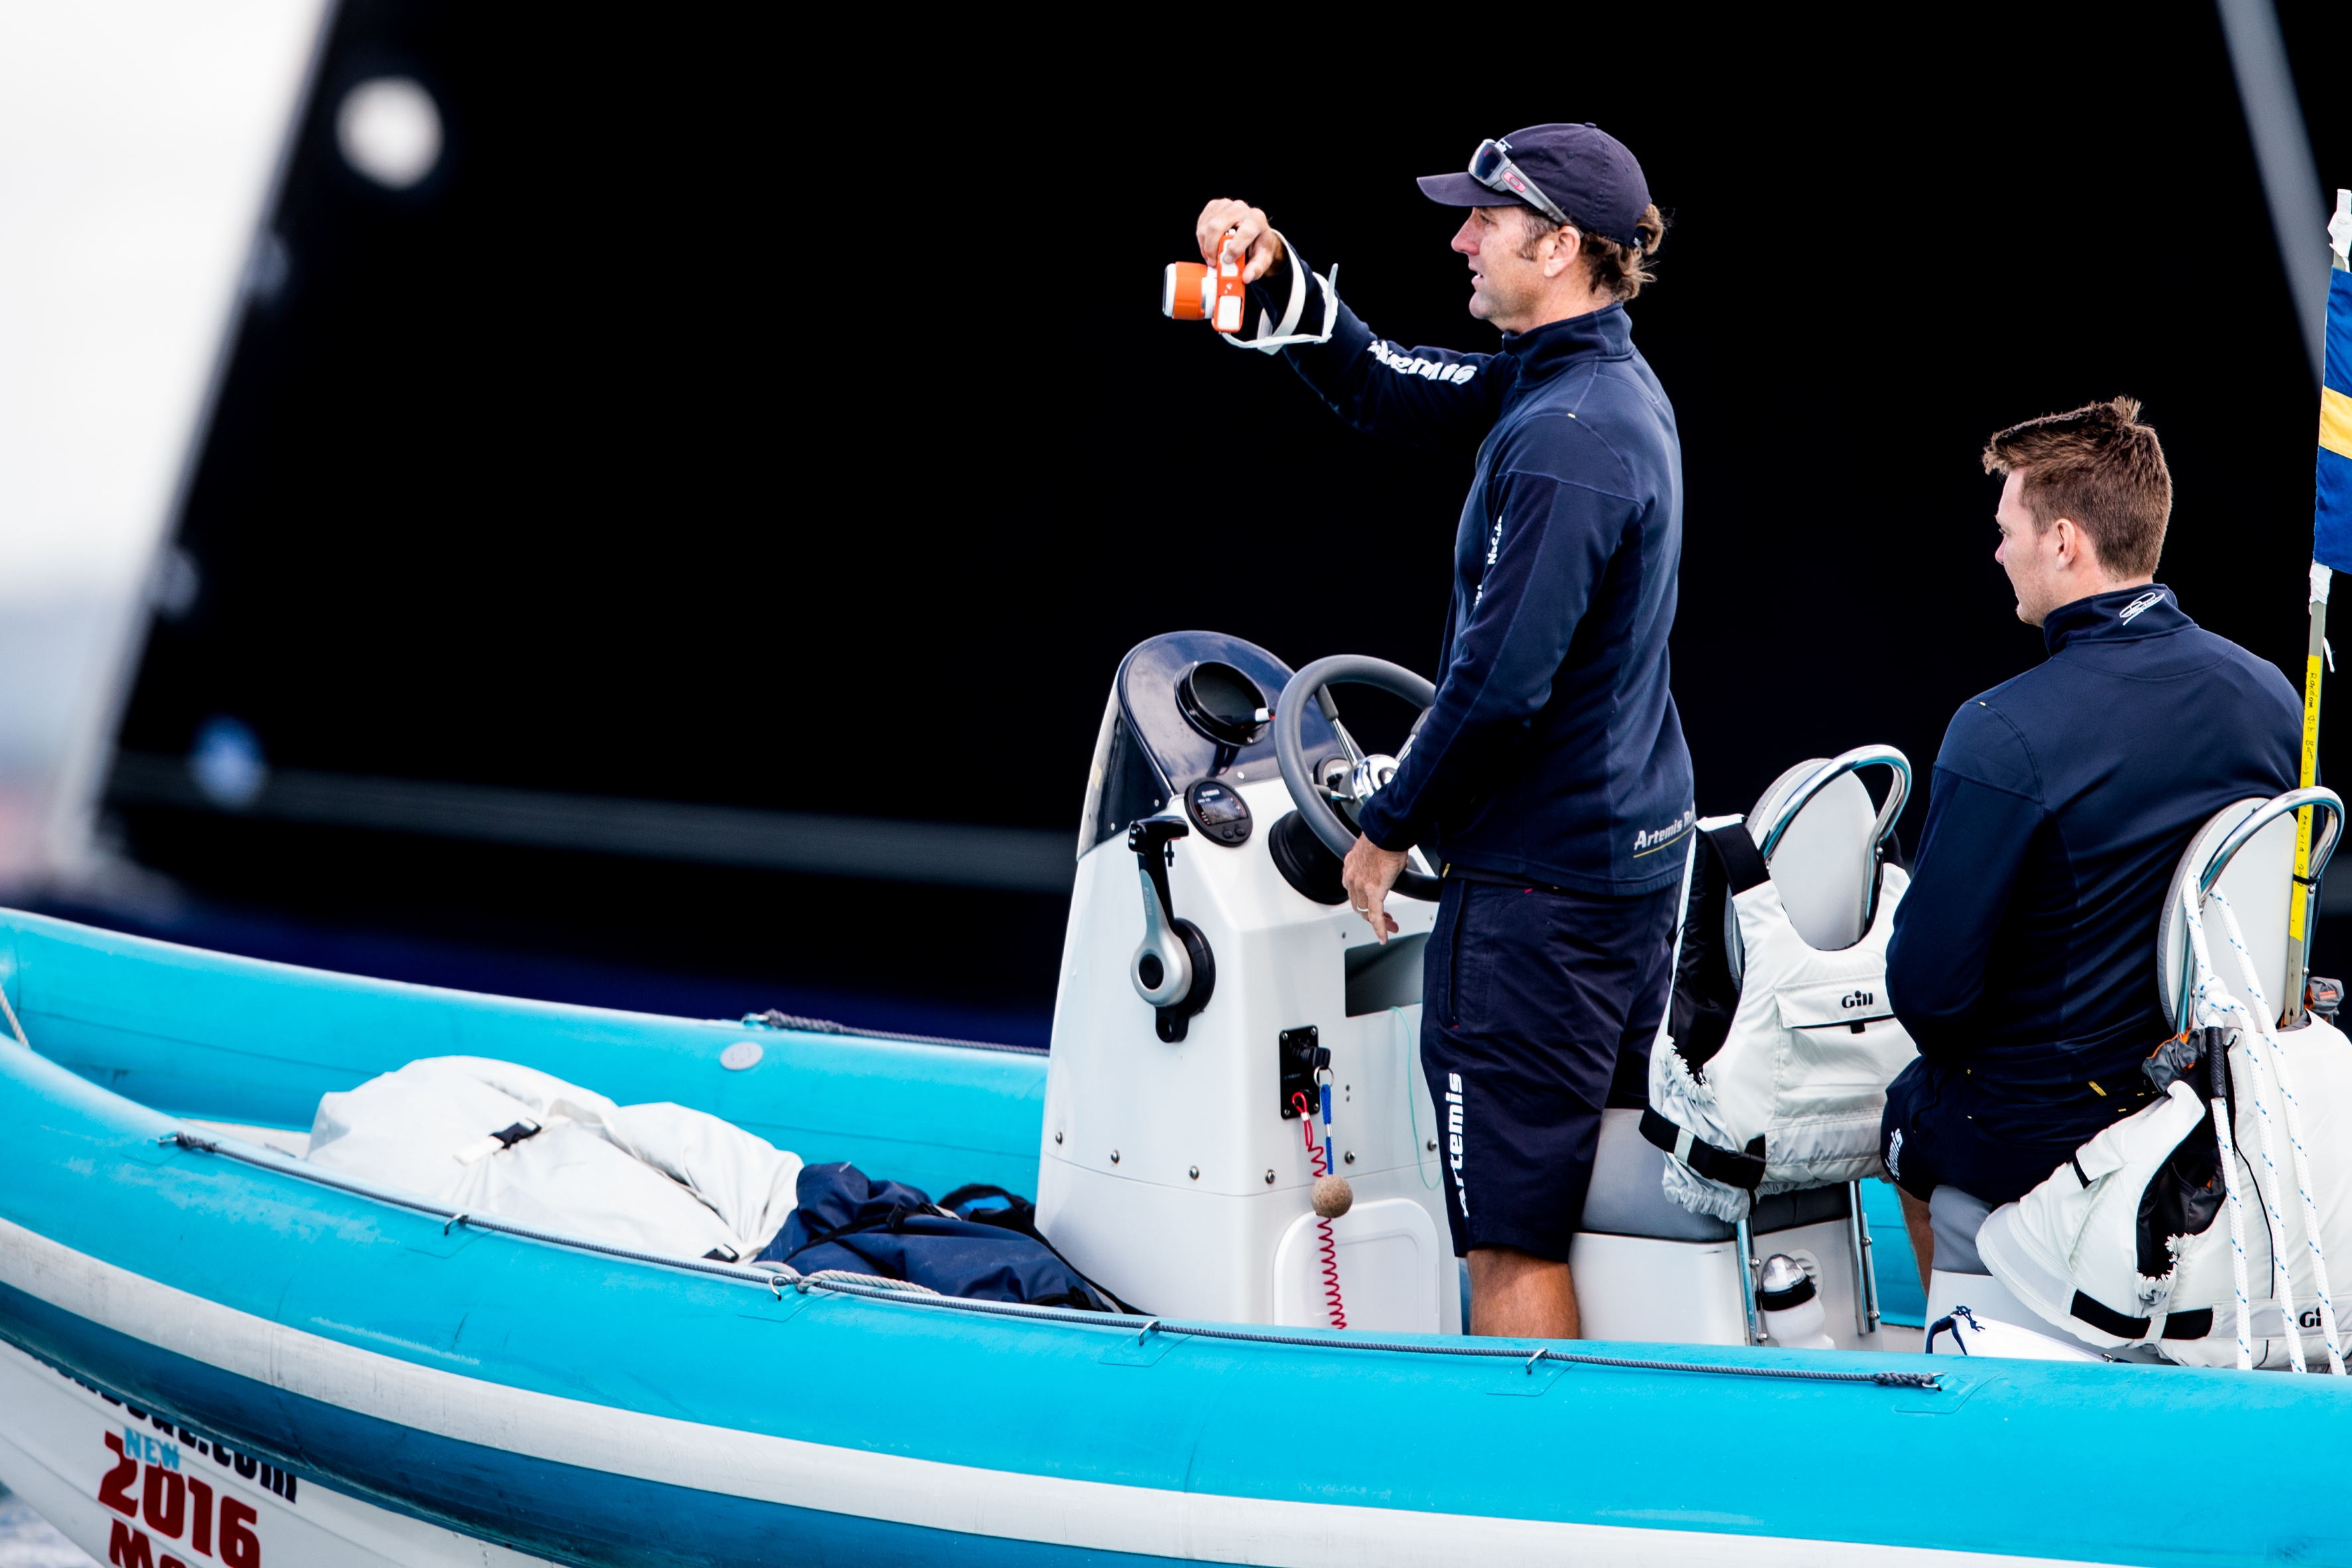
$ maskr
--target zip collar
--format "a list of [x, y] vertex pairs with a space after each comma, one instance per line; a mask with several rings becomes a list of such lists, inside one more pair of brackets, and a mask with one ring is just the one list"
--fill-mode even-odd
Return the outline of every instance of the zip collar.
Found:
[[1502, 351], [1519, 361], [1522, 385], [1545, 380], [1576, 361], [1592, 358], [1622, 360], [1632, 357], [1631, 321], [1622, 301], [1615, 301], [1599, 310], [1545, 324], [1524, 332], [1505, 335]]
[[2086, 596], [2051, 611], [2042, 626], [2048, 654], [2054, 655], [2072, 643], [2137, 641], [2172, 633], [2196, 625], [2179, 608], [2168, 584], [2142, 585]]

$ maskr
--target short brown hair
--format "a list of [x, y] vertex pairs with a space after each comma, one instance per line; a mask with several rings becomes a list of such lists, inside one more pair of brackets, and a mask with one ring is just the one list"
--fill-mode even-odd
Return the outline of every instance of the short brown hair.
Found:
[[1565, 226], [1576, 226], [1580, 239], [1580, 254], [1591, 285], [1622, 301], [1633, 300], [1643, 286], [1655, 280], [1646, 263], [1661, 245], [1667, 222], [1654, 203], [1638, 218], [1635, 228], [1642, 243], [1638, 246], [1625, 246], [1577, 226], [1554, 225], [1532, 207], [1521, 206], [1525, 223], [1519, 258], [1533, 261], [1541, 238]]
[[2135, 398], [2121, 397], [2020, 423], [1991, 436], [1983, 452], [1983, 466], [1988, 474], [2021, 475], [2021, 499], [2040, 532], [2063, 516], [2083, 527], [2103, 568], [2116, 575], [2153, 574], [2160, 556], [2172, 502], [2172, 482], [2156, 430], [2139, 418], [2141, 405]]

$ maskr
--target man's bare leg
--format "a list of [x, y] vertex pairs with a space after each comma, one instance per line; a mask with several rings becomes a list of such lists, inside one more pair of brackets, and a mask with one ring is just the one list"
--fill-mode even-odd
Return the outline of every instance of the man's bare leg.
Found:
[[1906, 1230], [1910, 1239], [1923, 1290], [1928, 1289], [1932, 1272], [1935, 1243], [1930, 1220], [1930, 1205], [1897, 1186]]
[[1580, 1338], [1580, 1319], [1569, 1266], [1509, 1248], [1482, 1247], [1468, 1253], [1472, 1287], [1472, 1333], [1484, 1336], [1554, 1339]]

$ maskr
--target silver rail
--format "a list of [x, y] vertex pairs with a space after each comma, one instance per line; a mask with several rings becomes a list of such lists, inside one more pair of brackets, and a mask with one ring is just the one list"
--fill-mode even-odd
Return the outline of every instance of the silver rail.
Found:
[[1761, 1344], [1764, 1336], [1755, 1297], [1757, 1271], [1760, 1265], [1755, 1255], [1749, 1218], [1743, 1217], [1736, 1223], [1735, 1241], [1738, 1258], [1738, 1278], [1741, 1300], [1742, 1321], [1747, 1343], [1751, 1346]]
[[1874, 745], [1856, 748], [1827, 762], [1792, 792], [1759, 843], [1759, 854], [1768, 861], [1790, 825], [1812, 799], [1837, 778], [1869, 767], [1886, 766], [1893, 774], [1885, 800], [1881, 805], [1872, 837], [1874, 873], [1864, 879], [1861, 914], [1863, 929], [1867, 931], [1874, 921], [1881, 879], [1874, 869], [1885, 845], [1893, 833], [1911, 788], [1911, 769], [1906, 755], [1892, 746]]
[[1759, 846], [1759, 853], [1768, 859], [1789, 826], [1813, 797], [1838, 777], [1868, 767], [1885, 765], [1892, 771], [1893, 779], [1886, 800], [1882, 804], [1874, 831], [1874, 844], [1883, 844], [1892, 833], [1911, 787], [1911, 769], [1906, 755], [1891, 746], [1858, 747], [1827, 762], [1793, 792], [1781, 808]]
[[1849, 1204], [1848, 1232], [1852, 1260], [1854, 1269], [1854, 1307], [1857, 1332], [1865, 1340], [1878, 1330], [1880, 1321], [1870, 1240], [1863, 1210], [1861, 1182], [1847, 1183]]
[[[2200, 914], [2205, 901], [2238, 852], [2272, 824], [2308, 807], [2315, 808], [2315, 826], [2308, 868], [2302, 892], [2305, 902], [2305, 930], [2310, 933], [2317, 914], [2316, 899], [2321, 879], [2341, 836], [2345, 809], [2341, 796], [2322, 785], [2290, 790], [2255, 808], [2214, 850], [2194, 883], [2194, 893]], [[2185, 1031], [2194, 1023], [2194, 948], [2184, 929], [2177, 987], [2174, 1022], [2177, 1029]], [[2301, 1011], [2300, 996], [2276, 998], [2284, 1016]], [[2296, 984], [2296, 977], [2289, 974], [2285, 983], [2291, 988]]]

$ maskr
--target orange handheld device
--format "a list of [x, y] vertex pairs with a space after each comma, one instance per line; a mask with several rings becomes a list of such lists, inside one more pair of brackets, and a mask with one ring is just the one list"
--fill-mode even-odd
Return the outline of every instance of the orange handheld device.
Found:
[[1204, 321], [1210, 317], [1213, 292], [1211, 269], [1200, 262], [1176, 262], [1166, 267], [1163, 286], [1162, 310], [1164, 316], [1180, 321]]
[[1230, 335], [1238, 335], [1243, 330], [1245, 304], [1245, 287], [1242, 277], [1244, 258], [1239, 247], [1230, 238], [1221, 249], [1216, 273], [1216, 291], [1213, 314], [1210, 321], [1215, 331]]
[[1242, 277], [1244, 258], [1230, 242], [1221, 251], [1219, 261], [1213, 268], [1202, 263], [1181, 262], [1169, 264], [1164, 276], [1162, 310], [1165, 316], [1179, 321], [1209, 321], [1218, 332], [1237, 336], [1244, 327], [1246, 289]]
[[[1168, 265], [1163, 275], [1162, 314], [1172, 320], [1210, 321], [1227, 344], [1271, 354], [1297, 344], [1329, 342], [1338, 316], [1337, 266], [1327, 274], [1313, 274], [1297, 250], [1278, 231], [1267, 231], [1287, 258], [1290, 293], [1280, 323], [1272, 322], [1269, 311], [1259, 311], [1255, 336], [1242, 335], [1248, 312], [1244, 278], [1246, 253], [1230, 228], [1213, 263], [1180, 262]], [[1321, 330], [1301, 329], [1301, 319], [1311, 291], [1310, 278], [1323, 296]]]

